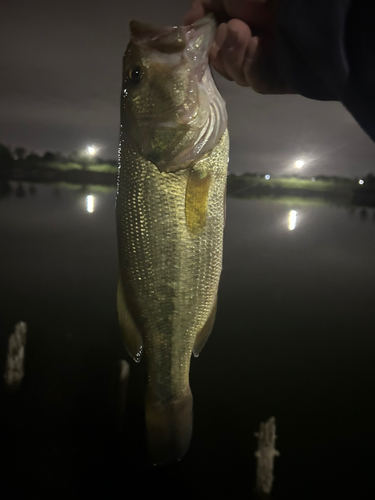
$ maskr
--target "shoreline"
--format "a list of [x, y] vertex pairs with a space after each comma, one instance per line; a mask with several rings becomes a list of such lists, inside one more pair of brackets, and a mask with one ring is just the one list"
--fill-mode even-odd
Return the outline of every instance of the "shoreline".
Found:
[[[291, 177], [274, 177], [267, 179], [263, 176], [255, 174], [248, 174], [240, 175], [228, 174], [227, 195], [231, 197], [244, 199], [265, 198], [272, 199], [299, 198], [308, 201], [318, 200], [348, 205], [375, 207], [375, 186], [358, 185], [358, 181], [353, 179], [320, 177], [313, 181], [309, 178]], [[84, 169], [61, 169], [45, 166], [14, 166], [0, 169], [0, 183], [9, 181], [48, 184], [64, 183], [82, 186], [88, 185], [97, 186], [116, 187], [117, 175], [115, 171], [107, 172]]]

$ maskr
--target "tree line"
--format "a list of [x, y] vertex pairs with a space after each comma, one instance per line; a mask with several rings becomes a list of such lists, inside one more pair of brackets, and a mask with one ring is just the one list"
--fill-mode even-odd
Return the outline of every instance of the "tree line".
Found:
[[104, 160], [97, 156], [93, 157], [89, 157], [83, 153], [78, 151], [74, 151], [67, 156], [65, 156], [58, 152], [54, 152], [46, 151], [43, 155], [39, 155], [22, 147], [16, 147], [12, 148], [0, 143], [0, 169], [19, 165], [26, 166], [28, 165], [41, 167], [42, 166], [47, 166], [50, 164], [59, 164], [76, 163], [80, 165], [84, 168], [89, 164], [109, 164], [117, 167], [117, 160]]

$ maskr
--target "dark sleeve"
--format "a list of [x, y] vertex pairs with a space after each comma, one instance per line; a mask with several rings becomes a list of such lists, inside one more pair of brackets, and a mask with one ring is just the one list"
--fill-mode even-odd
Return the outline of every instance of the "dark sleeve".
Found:
[[279, 0], [278, 27], [278, 58], [280, 65], [280, 72], [287, 83], [300, 94], [311, 99], [341, 101], [370, 137], [375, 141], [375, 2], [371, 0]]

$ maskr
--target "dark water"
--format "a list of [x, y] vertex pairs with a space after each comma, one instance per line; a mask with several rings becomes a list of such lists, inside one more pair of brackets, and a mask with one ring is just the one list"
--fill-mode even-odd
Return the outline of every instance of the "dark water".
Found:
[[[130, 497], [135, 487], [140, 496], [162, 494], [164, 498], [251, 498], [255, 480], [255, 433], [261, 421], [276, 416], [279, 456], [275, 464], [274, 498], [315, 498], [327, 495], [335, 499], [348, 492], [357, 498], [373, 498], [375, 457], [374, 402], [375, 358], [375, 225], [372, 211], [325, 205], [228, 199], [224, 262], [216, 323], [212, 336], [198, 359], [192, 359], [191, 384], [194, 397], [194, 433], [190, 451], [181, 462], [167, 467], [152, 467], [147, 460], [143, 414], [145, 363], [132, 364], [123, 434], [117, 435], [113, 404], [118, 359], [126, 357], [119, 333], [116, 312], [117, 256], [114, 213], [114, 191], [104, 192], [37, 185], [35, 190], [13, 184], [13, 191], [0, 198], [0, 238], [1, 284], [0, 291], [1, 367], [4, 359], [7, 339], [16, 321], [24, 320], [28, 325], [25, 378], [18, 394], [1, 393], [1, 455], [6, 464], [0, 471], [5, 498], [88, 498], [94, 494], [108, 499]], [[94, 195], [93, 213], [87, 212], [87, 195]]]

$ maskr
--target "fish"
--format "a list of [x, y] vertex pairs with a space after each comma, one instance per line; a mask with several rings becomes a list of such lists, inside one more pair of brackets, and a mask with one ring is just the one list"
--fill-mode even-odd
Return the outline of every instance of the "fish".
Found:
[[208, 60], [216, 29], [215, 19], [210, 15], [189, 26], [157, 26], [134, 21], [130, 23], [130, 40], [124, 56], [121, 101], [121, 115], [116, 205], [116, 220], [120, 271], [117, 292], [117, 305], [120, 328], [128, 353], [137, 362], [145, 355], [148, 377], [145, 404], [145, 422], [150, 457], [155, 465], [181, 460], [189, 448], [192, 435], [192, 395], [189, 383], [189, 375], [192, 353], [197, 357], [208, 339], [215, 321], [219, 282], [222, 269], [223, 237], [225, 218], [225, 199], [229, 153], [226, 105], [213, 79]]

